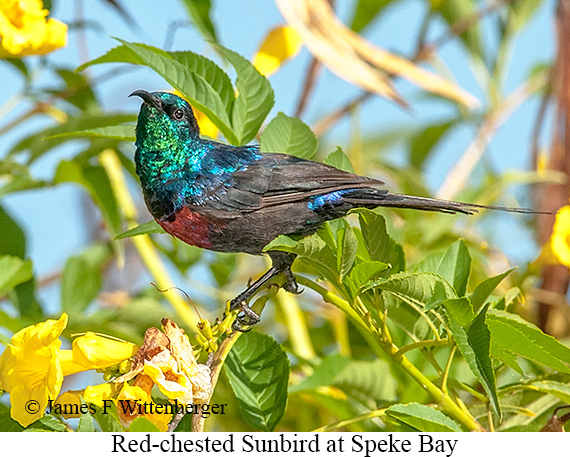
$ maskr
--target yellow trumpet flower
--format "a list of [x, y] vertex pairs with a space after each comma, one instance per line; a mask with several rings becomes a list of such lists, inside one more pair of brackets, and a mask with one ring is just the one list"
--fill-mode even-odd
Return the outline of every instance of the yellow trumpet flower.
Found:
[[63, 23], [52, 18], [46, 19], [49, 11], [43, 8], [42, 0], [0, 0], [0, 58], [15, 58], [49, 53], [67, 44], [67, 26]]

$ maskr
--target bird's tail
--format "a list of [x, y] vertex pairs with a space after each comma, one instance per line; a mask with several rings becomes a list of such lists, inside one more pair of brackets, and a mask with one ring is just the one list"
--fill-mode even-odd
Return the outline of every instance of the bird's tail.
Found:
[[344, 200], [358, 207], [376, 207], [380, 206], [385, 207], [404, 208], [447, 213], [461, 213], [469, 215], [478, 212], [479, 209], [487, 209], [510, 212], [533, 214], [537, 213], [544, 214], [551, 214], [547, 212], [523, 208], [483, 205], [444, 200], [431, 198], [412, 196], [370, 189], [358, 189], [360, 190], [345, 196]]

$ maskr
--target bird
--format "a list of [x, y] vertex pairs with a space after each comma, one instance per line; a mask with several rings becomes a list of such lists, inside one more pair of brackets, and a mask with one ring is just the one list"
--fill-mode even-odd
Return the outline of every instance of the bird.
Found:
[[[191, 104], [174, 93], [136, 90], [129, 95], [143, 99], [136, 126], [135, 164], [147, 208], [159, 225], [169, 234], [191, 245], [219, 252], [262, 254], [265, 246], [280, 235], [309, 236], [327, 221], [343, 217], [354, 208], [390, 207], [449, 213], [472, 214], [481, 208], [526, 213], [537, 212], [529, 209], [481, 205], [394, 193], [384, 188], [383, 181], [341, 170], [329, 165], [281, 153], [261, 153], [258, 145], [233, 146], [202, 137]], [[296, 255], [276, 250], [264, 252], [271, 258], [272, 267], [230, 302], [230, 310], [240, 309], [233, 329], [250, 328], [261, 319], [248, 305], [250, 299], [277, 274], [284, 273], [285, 281], [282, 287], [289, 292], [299, 293], [291, 267]]]

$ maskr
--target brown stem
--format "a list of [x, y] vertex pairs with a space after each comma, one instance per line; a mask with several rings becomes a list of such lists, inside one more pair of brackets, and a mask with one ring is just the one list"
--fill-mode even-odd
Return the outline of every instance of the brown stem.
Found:
[[[228, 355], [233, 345], [242, 334], [241, 332], [235, 332], [223, 340], [215, 353], [208, 361], [211, 372], [211, 379], [213, 388], [212, 391], [212, 395], [218, 380], [219, 375], [224, 362]], [[201, 414], [194, 414], [192, 418], [192, 432], [204, 432], [205, 417]], [[206, 400], [205, 404], [208, 404], [212, 396]]]
[[318, 74], [321, 67], [319, 60], [313, 57], [311, 61], [306, 75], [304, 84], [302, 92], [300, 97], [298, 103], [294, 116], [299, 118], [304, 111], [306, 107], [309, 98], [313, 92]]
[[[570, 93], [568, 89], [570, 85], [570, 32], [570, 0], [559, 0], [556, 18], [558, 48], [552, 76], [552, 92], [556, 102], [556, 110], [554, 120], [554, 126], [549, 169], [564, 173], [568, 177], [570, 173]], [[570, 192], [570, 182], [568, 178], [565, 183], [550, 184], [541, 188], [538, 210], [554, 212], [568, 204]], [[540, 327], [545, 331], [559, 337], [567, 335], [569, 330], [568, 325], [560, 325], [566, 321], [561, 313], [567, 314], [567, 310], [555, 308], [544, 302], [538, 301], [538, 318]], [[564, 265], [548, 265], [543, 268], [541, 289], [565, 296], [570, 282], [570, 270]], [[539, 215], [537, 230], [538, 241], [542, 244], [548, 243], [550, 238], [555, 220], [555, 214]]]

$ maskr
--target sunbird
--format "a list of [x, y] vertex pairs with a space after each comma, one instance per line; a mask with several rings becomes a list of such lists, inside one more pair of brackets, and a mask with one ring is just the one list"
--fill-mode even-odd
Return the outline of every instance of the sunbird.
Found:
[[[137, 90], [129, 94], [143, 99], [137, 123], [135, 162], [146, 205], [153, 217], [167, 233], [191, 245], [214, 251], [261, 255], [266, 245], [280, 235], [307, 236], [314, 233], [324, 222], [342, 217], [355, 208], [395, 207], [447, 213], [471, 214], [482, 208], [525, 213], [537, 212], [528, 209], [490, 206], [427, 198], [394, 193], [382, 188], [383, 181], [340, 170], [329, 165], [280, 153], [261, 153], [258, 145], [232, 146], [200, 137], [200, 130], [191, 106], [187, 101], [172, 93]], [[282, 287], [289, 292], [298, 293], [298, 287], [291, 269], [295, 254], [269, 249], [272, 267], [230, 302], [230, 310], [240, 309], [235, 329], [253, 325], [259, 321], [259, 316], [249, 308], [248, 302], [260, 288], [278, 274], [284, 273], [285, 281]]]

